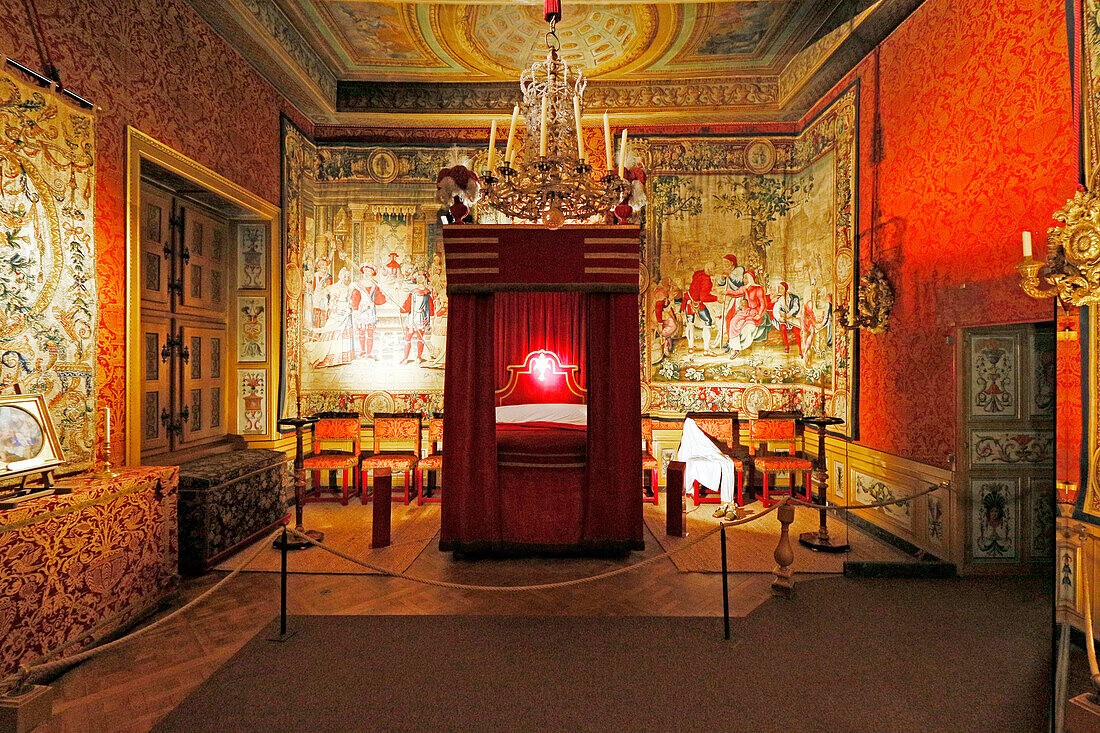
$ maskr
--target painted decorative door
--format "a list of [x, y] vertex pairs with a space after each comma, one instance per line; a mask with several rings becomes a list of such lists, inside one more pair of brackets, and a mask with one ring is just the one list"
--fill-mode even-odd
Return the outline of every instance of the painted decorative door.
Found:
[[183, 205], [182, 210], [183, 243], [179, 254], [182, 276], [182, 286], [176, 311], [180, 313], [209, 316], [220, 319], [225, 315], [227, 224], [207, 215], [196, 207]]
[[227, 433], [225, 402], [226, 329], [222, 326], [184, 323], [178, 330], [186, 350], [187, 358], [182, 370], [180, 402], [180, 415], [181, 421], [180, 446], [215, 441], [224, 438]]
[[169, 304], [173, 274], [171, 270], [172, 262], [172, 199], [156, 189], [147, 188], [142, 197], [141, 206], [141, 298], [145, 302], [167, 308]]
[[172, 332], [170, 318], [149, 315], [142, 318], [141, 369], [141, 448], [143, 453], [168, 450], [170, 446], [171, 430], [171, 417], [174, 412], [171, 389], [172, 371], [175, 365], [169, 339]]
[[968, 510], [966, 560], [970, 570], [1049, 562], [1053, 552], [1054, 530], [1053, 482], [1055, 394], [1055, 334], [1053, 322], [967, 330], [964, 339], [964, 370], [966, 402], [964, 412], [962, 465]]
[[142, 295], [141, 334], [141, 443], [143, 460], [176, 457], [177, 450], [224, 441], [228, 433], [228, 384], [226, 291], [229, 283], [228, 222], [201, 206], [148, 183], [142, 188], [141, 258], [139, 275]]

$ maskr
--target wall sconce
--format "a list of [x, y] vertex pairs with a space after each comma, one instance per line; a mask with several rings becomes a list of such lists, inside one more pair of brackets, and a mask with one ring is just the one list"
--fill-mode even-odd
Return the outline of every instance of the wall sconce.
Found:
[[837, 322], [848, 331], [863, 329], [872, 333], [884, 333], [888, 328], [888, 319], [895, 300], [893, 288], [882, 269], [876, 264], [872, 264], [867, 273], [861, 277], [856, 296], [856, 315], [850, 320], [846, 308], [837, 309]]
[[1055, 297], [1064, 305], [1082, 306], [1100, 303], [1100, 198], [1091, 192], [1079, 191], [1052, 217], [1065, 225], [1048, 229], [1048, 246], [1045, 261], [1032, 257], [1031, 232], [1023, 232], [1023, 261], [1016, 266], [1021, 275], [1021, 286], [1028, 295], [1035, 298]]
[[1061, 516], [1066, 517], [1071, 517], [1076, 506], [1079, 490], [1079, 486], [1076, 482], [1062, 481], [1056, 481], [1055, 499], [1057, 507]]

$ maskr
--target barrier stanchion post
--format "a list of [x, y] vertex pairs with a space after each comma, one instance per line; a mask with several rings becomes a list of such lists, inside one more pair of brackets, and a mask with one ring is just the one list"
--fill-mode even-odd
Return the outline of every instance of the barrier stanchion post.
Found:
[[684, 474], [685, 466], [683, 462], [674, 461], [668, 463], [666, 477], [666, 535], [682, 537], [687, 536], [686, 525], [683, 514], [684, 504]]
[[772, 584], [773, 591], [789, 597], [793, 596], [793, 572], [790, 567], [794, 559], [793, 549], [790, 542], [789, 529], [794, 520], [795, 507], [785, 502], [777, 510], [777, 517], [781, 525], [781, 529], [779, 541], [773, 555], [777, 565], [774, 571], [775, 578]]
[[728, 596], [728, 567], [727, 560], [726, 527], [723, 522], [720, 529], [721, 541], [722, 586], [723, 598], [724, 620], [724, 639], [730, 640], [729, 594]]
[[283, 537], [281, 555], [281, 601], [280, 624], [280, 635], [285, 636], [287, 631], [286, 624], [287, 578], [287, 530], [284, 525], [283, 532]]
[[275, 544], [281, 551], [281, 573], [280, 580], [281, 584], [280, 607], [280, 630], [278, 635], [269, 638], [270, 641], [285, 641], [294, 635], [294, 631], [287, 633], [287, 593], [288, 571], [288, 551], [290, 547], [288, 540], [288, 532], [285, 524], [282, 531], [281, 540]]

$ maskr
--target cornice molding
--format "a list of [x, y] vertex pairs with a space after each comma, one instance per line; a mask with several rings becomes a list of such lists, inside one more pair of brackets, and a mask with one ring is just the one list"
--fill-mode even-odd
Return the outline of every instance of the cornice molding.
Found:
[[[466, 83], [406, 83], [341, 81], [337, 87], [337, 113], [428, 113], [461, 111], [472, 113], [500, 114], [519, 101], [520, 94], [518, 82]], [[706, 110], [778, 106], [778, 81], [776, 77], [749, 77], [718, 81], [710, 80], [688, 80], [673, 82], [591, 82], [584, 98], [589, 107], [616, 110], [661, 108], [683, 110], [687, 109]]]

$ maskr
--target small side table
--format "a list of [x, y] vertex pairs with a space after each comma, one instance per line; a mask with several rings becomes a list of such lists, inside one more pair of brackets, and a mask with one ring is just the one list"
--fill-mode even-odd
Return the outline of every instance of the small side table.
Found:
[[814, 551], [830, 553], [842, 553], [850, 550], [850, 544], [831, 538], [827, 525], [827, 496], [828, 474], [825, 450], [826, 427], [844, 423], [841, 418], [824, 416], [806, 416], [798, 419], [804, 424], [815, 426], [818, 430], [819, 442], [817, 459], [813, 472], [813, 479], [819, 491], [820, 525], [816, 532], [805, 532], [800, 534], [799, 539], [800, 544]]
[[[304, 468], [303, 443], [303, 426], [315, 424], [319, 418], [310, 416], [306, 417], [299, 416], [294, 418], [285, 418], [278, 420], [278, 427], [294, 427], [296, 439], [296, 452], [294, 462], [295, 502], [295, 530], [308, 536], [317, 542], [323, 542], [325, 534], [316, 530], [305, 530], [303, 523], [303, 500], [306, 481]], [[300, 550], [310, 548], [313, 544], [301, 538], [287, 536], [286, 543], [287, 549]], [[281, 537], [273, 542], [273, 546], [277, 549], [282, 549], [283, 541]]]

